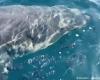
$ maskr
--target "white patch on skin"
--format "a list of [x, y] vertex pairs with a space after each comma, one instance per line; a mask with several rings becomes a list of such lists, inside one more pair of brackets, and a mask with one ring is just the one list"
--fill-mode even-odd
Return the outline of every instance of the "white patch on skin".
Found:
[[59, 52], [60, 55], [62, 52]]
[[75, 15], [80, 15], [81, 13], [82, 12], [77, 9], [75, 8], [70, 10], [73, 12], [75, 12]]
[[2, 73], [6, 73], [7, 74], [9, 72], [6, 67], [5, 67]]
[[40, 34], [37, 35], [39, 39], [43, 36]]

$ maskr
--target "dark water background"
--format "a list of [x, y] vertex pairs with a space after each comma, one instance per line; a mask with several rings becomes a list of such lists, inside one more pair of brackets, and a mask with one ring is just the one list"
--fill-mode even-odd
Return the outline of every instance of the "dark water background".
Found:
[[[100, 65], [98, 64], [100, 56], [100, 46], [99, 48], [100, 42], [100, 29], [99, 8], [100, 10], [99, 5], [96, 4], [87, 0], [1, 0], [0, 3], [1, 6], [12, 5], [34, 5], [50, 6], [59, 5], [64, 5], [68, 7], [77, 8], [81, 10], [85, 10], [88, 15], [91, 16], [91, 19], [89, 23], [84, 28], [80, 29], [76, 29], [63, 36], [62, 38], [52, 45], [45, 49], [38, 51], [34, 53], [31, 51], [27, 53], [32, 53], [30, 54], [22, 56], [24, 57], [19, 57], [14, 60], [13, 61], [13, 70], [10, 70], [8, 76], [8, 80], [81, 80], [77, 78], [80, 77], [85, 77], [89, 78], [86, 80], [93, 80], [90, 78], [95, 77], [99, 77], [100, 75]], [[80, 36], [75, 36], [78, 34]], [[83, 80], [85, 80], [84, 78]]]

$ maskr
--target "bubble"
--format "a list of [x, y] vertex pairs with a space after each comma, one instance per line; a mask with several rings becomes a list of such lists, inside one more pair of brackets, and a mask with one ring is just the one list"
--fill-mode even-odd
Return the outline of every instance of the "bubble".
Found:
[[79, 37], [79, 34], [75, 34], [76, 37]]

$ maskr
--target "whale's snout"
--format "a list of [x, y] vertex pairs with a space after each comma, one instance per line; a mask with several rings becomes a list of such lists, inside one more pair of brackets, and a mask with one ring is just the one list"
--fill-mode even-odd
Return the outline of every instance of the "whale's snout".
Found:
[[74, 28], [80, 28], [86, 25], [88, 22], [90, 18], [90, 17], [79, 10], [77, 9], [68, 9], [70, 8], [67, 9], [62, 11], [62, 14], [60, 14], [60, 18], [61, 20], [59, 22], [59, 27], [65, 29], [70, 30]]

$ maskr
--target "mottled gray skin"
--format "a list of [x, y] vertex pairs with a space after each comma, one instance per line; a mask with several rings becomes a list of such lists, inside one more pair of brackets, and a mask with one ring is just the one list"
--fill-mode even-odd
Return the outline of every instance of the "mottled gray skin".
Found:
[[[39, 43], [42, 43], [49, 39], [54, 33], [55, 35], [49, 41], [49, 43], [51, 43], [53, 38], [56, 37], [57, 37], [58, 40], [62, 34], [63, 35], [66, 32], [71, 30], [75, 28], [79, 28], [83, 26], [87, 23], [87, 16], [79, 11], [79, 10], [67, 8], [63, 6], [57, 6], [49, 7], [43, 6], [45, 7], [33, 6], [26, 6], [28, 7], [22, 6], [9, 6], [5, 7], [0, 7], [0, 44], [1, 48], [4, 47], [6, 47], [6, 45], [17, 45], [17, 46], [25, 42], [28, 44], [29, 44], [31, 40], [33, 47]], [[29, 47], [26, 45], [25, 43], [26, 47]], [[75, 12], [76, 11], [78, 12]], [[41, 36], [38, 36], [39, 35]]]

